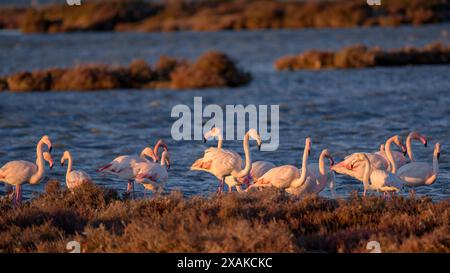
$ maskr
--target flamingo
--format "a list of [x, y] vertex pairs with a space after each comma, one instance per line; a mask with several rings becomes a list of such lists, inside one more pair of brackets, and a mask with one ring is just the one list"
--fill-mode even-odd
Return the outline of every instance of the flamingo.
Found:
[[433, 154], [433, 160], [432, 164], [423, 162], [411, 162], [399, 168], [396, 173], [403, 181], [405, 181], [406, 185], [414, 187], [417, 186], [429, 185], [433, 184], [436, 180], [438, 176], [439, 172], [439, 167], [438, 163], [440, 155], [440, 143], [436, 143]]
[[321, 152], [318, 163], [312, 163], [308, 164], [307, 177], [311, 177], [310, 179], [306, 179], [306, 182], [302, 186], [295, 189], [290, 192], [290, 193], [298, 195], [309, 194], [318, 194], [328, 185], [333, 196], [336, 196], [334, 188], [335, 181], [335, 177], [334, 172], [330, 169], [326, 170], [325, 165], [325, 158], [328, 158], [330, 162], [330, 167], [334, 165], [334, 161], [328, 149], [325, 149]]
[[[363, 162], [364, 170], [362, 182], [363, 182], [364, 188], [363, 196], [366, 196], [366, 190], [374, 190], [383, 192], [384, 194], [392, 192], [392, 193], [397, 192], [404, 186], [404, 182], [398, 177], [392, 173], [388, 172], [384, 170], [376, 169], [371, 170], [371, 163], [367, 154], [363, 153], [356, 153], [351, 164], [352, 165], [358, 162]], [[393, 161], [391, 153], [389, 156], [391, 162]]]
[[88, 174], [83, 171], [72, 170], [73, 161], [72, 160], [72, 156], [70, 152], [65, 150], [61, 159], [61, 166], [64, 166], [64, 164], [67, 159], [68, 163], [66, 174], [66, 183], [67, 187], [69, 190], [73, 190], [74, 188], [82, 186], [84, 184], [88, 183], [92, 183], [92, 179], [91, 178]]
[[240, 185], [243, 184], [247, 185], [247, 187], [251, 184], [249, 183], [256, 181], [271, 169], [276, 167], [273, 163], [266, 161], [256, 161], [252, 163], [252, 165], [250, 173], [246, 176], [242, 178], [240, 178], [234, 179], [233, 177], [229, 176], [225, 178], [225, 182], [229, 187], [229, 191], [231, 191], [231, 187], [229, 186], [233, 186], [235, 185], [237, 189], [240, 193], [241, 189]]
[[140, 156], [123, 155], [116, 158], [109, 163], [97, 169], [97, 172], [101, 172], [105, 171], [109, 173], [115, 174], [121, 179], [128, 181], [127, 190], [127, 194], [134, 190], [134, 185], [133, 181], [135, 176], [137, 172], [133, 167], [136, 163], [145, 162], [149, 162], [146, 157], [152, 158], [153, 162], [157, 162], [158, 158], [157, 154], [160, 146], [163, 146], [167, 151], [167, 146], [163, 140], [158, 140], [157, 144], [155, 145], [153, 150], [149, 147], [144, 148], [140, 154]]
[[[406, 150], [409, 158], [412, 163], [415, 159], [414, 156], [412, 149], [412, 140], [417, 140], [421, 141], [424, 146], [427, 147], [427, 140], [425, 136], [421, 135], [417, 132], [413, 130], [408, 136], [406, 140]], [[399, 168], [403, 166], [407, 163], [407, 159], [403, 153], [396, 151], [391, 152], [396, 163], [396, 167]], [[380, 155], [387, 161], [388, 161], [383, 143], [381, 146], [380, 144], [380, 151], [375, 153]]]
[[246, 191], [253, 189], [251, 188], [270, 187], [274, 187], [284, 189], [289, 192], [292, 192], [304, 184], [307, 178], [307, 162], [311, 147], [311, 140], [308, 136], [305, 141], [305, 146], [303, 154], [302, 165], [301, 171], [296, 167], [292, 165], [285, 165], [273, 168], [268, 171], [262, 176], [253, 184], [249, 187], [248, 187]]
[[[44, 161], [47, 161], [52, 168], [53, 164], [53, 161], [50, 154], [52, 148], [52, 144], [50, 138], [46, 135], [44, 135], [37, 144], [36, 149], [36, 164], [31, 162], [21, 160], [11, 161], [5, 164], [0, 170], [0, 181], [4, 182], [15, 187], [15, 196], [14, 203], [17, 205], [21, 203], [22, 197], [22, 184], [27, 183], [34, 185], [40, 183], [44, 176], [45, 170]], [[47, 145], [49, 152], [43, 152], [42, 149], [44, 144]]]
[[[332, 166], [332, 170], [338, 173], [348, 175], [362, 181], [365, 169], [362, 164], [359, 163], [362, 161], [355, 161], [355, 159], [357, 152], [345, 157], [344, 161]], [[384, 157], [379, 154], [375, 153], [365, 153], [371, 163], [371, 170], [379, 169], [382, 170], [391, 171], [391, 165]], [[406, 153], [406, 147], [404, 146], [400, 136], [396, 135], [387, 140], [384, 146], [387, 151], [388, 147], [390, 151], [391, 142], [393, 142], [398, 146]], [[351, 163], [354, 163], [351, 168], [350, 165]]]
[[231, 175], [234, 179], [230, 181], [244, 177], [248, 175], [251, 169], [251, 157], [248, 142], [250, 137], [256, 141], [259, 149], [261, 145], [261, 139], [256, 130], [252, 128], [244, 135], [243, 144], [245, 156], [245, 165], [243, 168], [242, 160], [239, 154], [235, 152], [221, 148], [208, 148], [204, 153], [203, 157], [197, 160], [192, 164], [191, 169], [193, 171], [205, 171], [214, 175], [220, 182], [218, 192], [222, 192], [226, 177]]
[[144, 162], [136, 163], [135, 167], [138, 171], [135, 177], [135, 181], [143, 185], [145, 189], [158, 192], [159, 194], [163, 190], [166, 183], [168, 179], [168, 173], [167, 171], [170, 167], [170, 158], [168, 150], [164, 150], [161, 157], [161, 163], [159, 164], [155, 162]]

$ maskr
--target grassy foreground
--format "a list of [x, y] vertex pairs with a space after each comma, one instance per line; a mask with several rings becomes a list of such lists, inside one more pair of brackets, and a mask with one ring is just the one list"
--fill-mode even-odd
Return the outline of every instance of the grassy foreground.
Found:
[[300, 199], [277, 192], [269, 191], [246, 194], [226, 194], [222, 196], [185, 198], [179, 193], [148, 199], [134, 200], [122, 199], [115, 191], [102, 189], [96, 186], [87, 186], [71, 193], [60, 187], [58, 181], [49, 181], [43, 194], [15, 209], [5, 200], [0, 201], [0, 252], [65, 252], [67, 242], [74, 240], [81, 242], [82, 252], [306, 252], [366, 252], [367, 241], [375, 240], [381, 243], [381, 252], [450, 252], [449, 201], [435, 203], [427, 198], [410, 197], [406, 198], [400, 197], [387, 201], [380, 197], [370, 197], [365, 199], [355, 196], [347, 200], [331, 200], [319, 197]]

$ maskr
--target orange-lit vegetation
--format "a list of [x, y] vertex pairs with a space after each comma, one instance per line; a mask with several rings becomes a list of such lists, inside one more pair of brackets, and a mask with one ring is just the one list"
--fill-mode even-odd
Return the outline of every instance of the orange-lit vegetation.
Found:
[[41, 91], [56, 90], [61, 91], [72, 90], [76, 91], [110, 89], [139, 88], [144, 89], [165, 88], [176, 89], [222, 87], [234, 87], [248, 83], [251, 79], [250, 74], [240, 70], [228, 56], [220, 52], [210, 51], [200, 56], [196, 62], [190, 62], [186, 60], [179, 60], [163, 55], [153, 67], [142, 60], [135, 60], [127, 67], [116, 67], [98, 64], [86, 65], [80, 65], [70, 69], [56, 68], [26, 72], [15, 73], [5, 77], [0, 77], [0, 89], [18, 92], [27, 91]]
[[270, 190], [248, 194], [231, 193], [220, 196], [187, 198], [178, 193], [148, 199], [132, 200], [120, 197], [115, 191], [102, 189], [93, 185], [87, 185], [72, 193], [62, 189], [57, 181], [49, 181], [46, 186], [46, 192], [15, 209], [7, 200], [0, 201], [0, 252], [65, 252], [66, 243], [75, 239], [81, 243], [83, 252], [289, 252], [317, 251], [338, 252], [366, 252], [366, 242], [373, 240], [380, 242], [382, 252], [450, 252], [449, 211], [449, 201], [434, 203], [430, 199], [411, 196], [407, 198], [399, 197], [387, 201], [380, 197], [362, 198], [355, 196], [347, 200], [342, 199], [332, 200], [319, 197], [296, 198], [280, 192]]
[[326, 51], [310, 50], [298, 55], [286, 56], [280, 58], [275, 61], [274, 65], [277, 70], [290, 70], [313, 69], [342, 68], [357, 68], [381, 66], [396, 66], [411, 65], [434, 64], [450, 64], [450, 47], [438, 43], [436, 44], [430, 44], [422, 48], [405, 47], [401, 49], [385, 51], [378, 48], [371, 48], [361, 45], [355, 45], [346, 47], [338, 51]]
[[248, 0], [186, 1], [178, 0], [164, 1], [160, 3], [154, 3], [132, 0], [114, 0], [112, 1], [94, 1], [86, 2], [79, 6], [69, 6], [65, 4], [53, 4], [38, 9], [32, 8], [17, 10], [13, 13], [0, 12], [0, 27], [7, 28], [19, 28], [24, 32], [44, 32], [97, 31], [111, 30], [122, 31], [127, 30], [150, 31], [167, 31], [190, 30], [206, 31], [252, 29], [285, 28], [371, 26], [375, 25], [388, 26], [395, 26], [403, 24], [412, 24], [417, 25], [450, 21], [449, 11], [450, 7], [449, 1], [433, 0], [384, 1], [381, 6], [368, 6], [366, 1], [354, 0], [326, 1], [304, 1]]

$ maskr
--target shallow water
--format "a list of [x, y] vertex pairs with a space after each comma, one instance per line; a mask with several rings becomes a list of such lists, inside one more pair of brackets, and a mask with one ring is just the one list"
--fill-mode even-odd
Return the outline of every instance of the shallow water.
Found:
[[[307, 49], [337, 49], [348, 44], [361, 43], [395, 49], [406, 45], [421, 46], [434, 41], [449, 43], [450, 24], [414, 28], [410, 27], [392, 28], [358, 28], [338, 30], [316, 30], [198, 33], [191, 32], [175, 33], [88, 33], [45, 35], [24, 35], [9, 31], [0, 32], [0, 74], [54, 66], [71, 66], [78, 63], [99, 62], [114, 64], [126, 64], [138, 57], [153, 62], [162, 54], [193, 59], [206, 50], [215, 49], [223, 51], [239, 62], [240, 66], [252, 72], [255, 79], [250, 85], [234, 89], [227, 88], [185, 91], [141, 91], [119, 90], [105, 92], [0, 94], [0, 164], [17, 159], [34, 160], [36, 143], [43, 134], [48, 134], [53, 139], [55, 167], [47, 176], [64, 180], [64, 169], [59, 166], [59, 159], [66, 148], [74, 155], [74, 167], [88, 172], [98, 184], [124, 191], [127, 184], [109, 176], [102, 176], [94, 172], [95, 168], [122, 154], [137, 154], [145, 145], [152, 144], [159, 138], [164, 138], [169, 144], [172, 162], [166, 190], [180, 190], [187, 195], [213, 193], [219, 184], [210, 174], [187, 171], [194, 160], [202, 155], [203, 150], [217, 142], [187, 141], [176, 142], [170, 138], [170, 129], [175, 119], [170, 117], [171, 108], [178, 103], [193, 105], [193, 96], [203, 96], [203, 104], [280, 104], [280, 148], [274, 152], [259, 152], [253, 146], [252, 157], [256, 160], [268, 160], [278, 164], [299, 164], [305, 137], [311, 135], [313, 142], [311, 161], [316, 162], [322, 149], [329, 148], [337, 161], [352, 152], [377, 150], [380, 143], [395, 134], [407, 135], [410, 130], [417, 130], [430, 137], [428, 149], [416, 143], [413, 150], [420, 160], [431, 161], [434, 143], [438, 140], [442, 145], [439, 179], [433, 186], [417, 189], [418, 194], [431, 196], [436, 200], [447, 199], [449, 194], [450, 164], [448, 153], [450, 140], [450, 95], [449, 66], [418, 66], [412, 67], [290, 72], [276, 72], [271, 65], [274, 59], [282, 55], [297, 53]], [[362, 184], [353, 179], [337, 175], [337, 194], [346, 197], [352, 190], [362, 190]], [[27, 197], [44, 189], [44, 182], [37, 186], [25, 186], [24, 192]], [[238, 141], [225, 141], [224, 147], [234, 149], [242, 154], [242, 143]], [[136, 190], [142, 195], [142, 187], [136, 186]], [[328, 189], [322, 194], [329, 196]]]

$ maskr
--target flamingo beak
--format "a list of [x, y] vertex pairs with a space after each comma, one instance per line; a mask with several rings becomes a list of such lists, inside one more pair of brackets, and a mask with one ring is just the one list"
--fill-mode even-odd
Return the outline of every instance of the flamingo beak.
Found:
[[49, 153], [53, 152], [52, 151], [52, 146], [50, 144], [49, 149]]
[[50, 170], [52, 170], [53, 166], [53, 162], [50, 162], [49, 165]]
[[438, 152], [437, 154], [437, 158], [439, 161], [440, 156], [440, 152]]
[[61, 162], [61, 166], [64, 166], [64, 162]]
[[424, 147], [427, 147], [427, 139], [423, 136], [421, 136], [420, 139], [421, 142], [423, 143]]
[[329, 158], [330, 162], [330, 167], [332, 167], [335, 163], [334, 159], [331, 157]]
[[258, 143], [258, 150], [261, 151], [261, 143]]
[[207, 141], [207, 140], [204, 136], [203, 138], [203, 142], [206, 143]]

